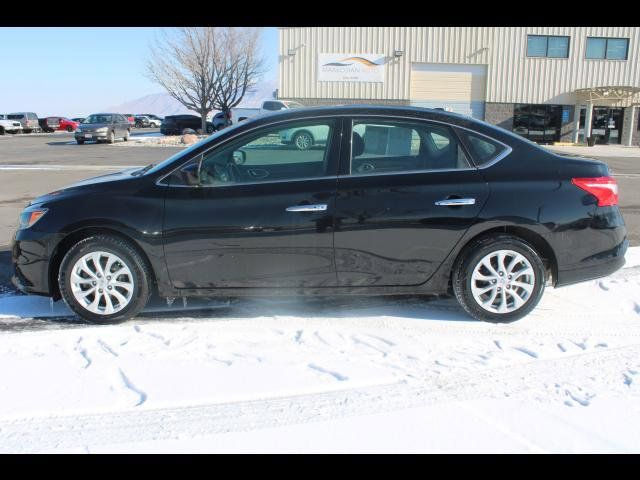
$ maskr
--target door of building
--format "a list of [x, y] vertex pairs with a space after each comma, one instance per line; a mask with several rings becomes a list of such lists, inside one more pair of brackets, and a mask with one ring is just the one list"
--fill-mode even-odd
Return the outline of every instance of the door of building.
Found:
[[[595, 106], [593, 107], [591, 135], [595, 137], [597, 144], [620, 144], [622, 133], [624, 112], [624, 108], [601, 107]], [[580, 127], [584, 133], [585, 117], [585, 110], [582, 108], [580, 116]]]

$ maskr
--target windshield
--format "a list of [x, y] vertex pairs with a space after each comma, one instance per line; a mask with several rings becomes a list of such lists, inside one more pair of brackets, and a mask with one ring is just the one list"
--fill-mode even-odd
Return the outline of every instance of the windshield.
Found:
[[113, 115], [91, 115], [85, 119], [82, 123], [88, 124], [92, 124], [111, 123], [113, 119]]
[[8, 119], [15, 120], [19, 120], [23, 118], [25, 116], [21, 114], [11, 114], [7, 116]]

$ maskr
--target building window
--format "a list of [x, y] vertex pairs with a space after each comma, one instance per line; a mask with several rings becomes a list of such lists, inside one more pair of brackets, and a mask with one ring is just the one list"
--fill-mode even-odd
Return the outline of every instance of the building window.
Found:
[[515, 104], [514, 109], [513, 132], [537, 143], [549, 144], [560, 140], [561, 135], [562, 115], [563, 106], [559, 105], [533, 104]]
[[569, 36], [554, 36], [528, 35], [527, 40], [527, 56], [532, 57], [564, 58], [568, 58], [569, 50]]
[[590, 59], [626, 60], [628, 55], [628, 46], [629, 40], [625, 38], [615, 38], [587, 37], [586, 52], [585, 58]]

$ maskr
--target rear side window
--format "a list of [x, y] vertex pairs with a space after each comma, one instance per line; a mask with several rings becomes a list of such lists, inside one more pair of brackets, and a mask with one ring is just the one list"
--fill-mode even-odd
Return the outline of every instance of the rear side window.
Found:
[[488, 164], [496, 158], [506, 150], [505, 146], [486, 137], [469, 132], [465, 130], [459, 130], [460, 135], [465, 140], [474, 162], [479, 167]]
[[11, 114], [7, 116], [8, 119], [15, 120], [20, 120], [24, 118], [24, 115], [20, 114]]
[[425, 170], [450, 170], [470, 168], [470, 163], [457, 137], [452, 129], [444, 125], [425, 122], [370, 120], [354, 120], [352, 130], [351, 175], [398, 173]]

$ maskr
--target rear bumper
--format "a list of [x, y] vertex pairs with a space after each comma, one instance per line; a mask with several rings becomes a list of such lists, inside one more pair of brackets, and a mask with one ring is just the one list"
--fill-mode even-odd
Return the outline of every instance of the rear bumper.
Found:
[[624, 266], [625, 262], [625, 254], [629, 245], [628, 239], [624, 238], [624, 240], [613, 248], [602, 252], [585, 259], [576, 267], [562, 270], [558, 269], [558, 277], [555, 287], [564, 286], [610, 275]]

